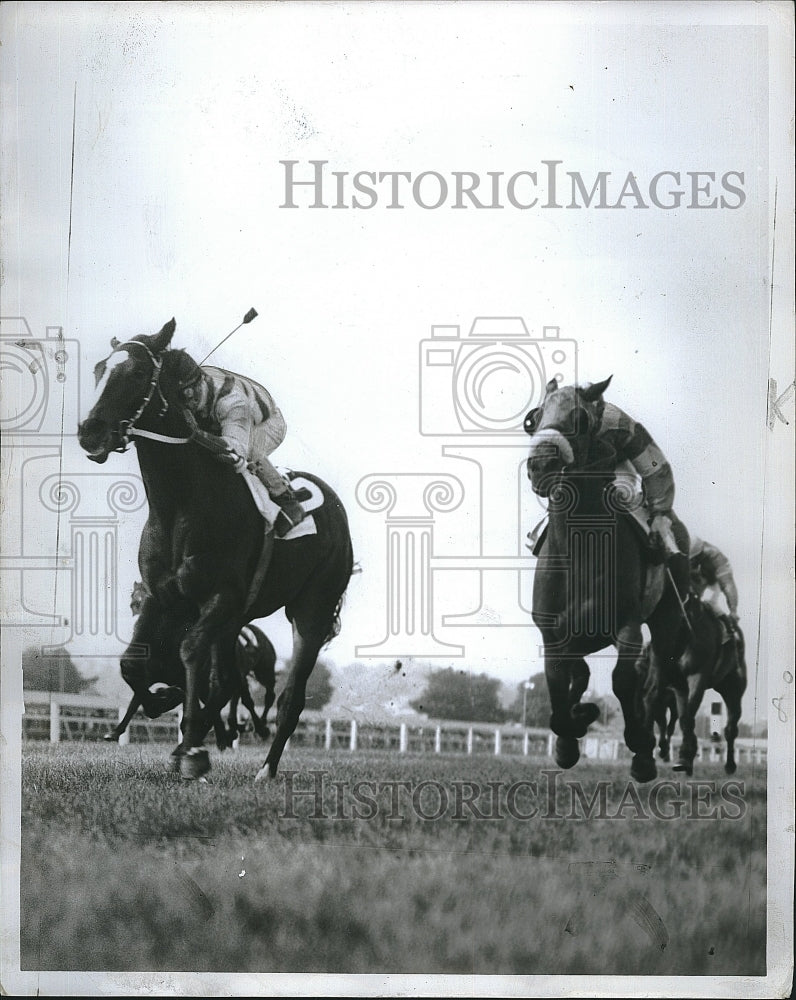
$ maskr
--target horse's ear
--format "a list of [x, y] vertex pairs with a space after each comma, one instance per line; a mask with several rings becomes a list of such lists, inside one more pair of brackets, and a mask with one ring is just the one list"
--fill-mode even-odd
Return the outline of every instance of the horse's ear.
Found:
[[157, 334], [149, 338], [149, 347], [156, 355], [159, 354], [167, 349], [176, 329], [176, 321], [173, 317], [169, 322], [167, 322]]
[[580, 389], [580, 396], [588, 402], [596, 402], [603, 394], [608, 387], [613, 377], [612, 375], [600, 382], [589, 385]]
[[546, 394], [548, 395], [554, 391], [558, 390], [558, 381], [554, 378], [547, 383], [546, 388]]

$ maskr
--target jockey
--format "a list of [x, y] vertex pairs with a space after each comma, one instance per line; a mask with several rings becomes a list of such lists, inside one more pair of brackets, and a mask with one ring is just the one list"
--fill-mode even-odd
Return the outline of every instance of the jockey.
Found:
[[[593, 403], [594, 435], [596, 439], [604, 442], [616, 453], [616, 471], [620, 474], [624, 472], [641, 479], [644, 505], [652, 540], [663, 547], [671, 571], [679, 592], [684, 597], [689, 591], [689, 533], [673, 510], [675, 486], [672, 470], [665, 456], [645, 428], [613, 403], [603, 401], [602, 395], [610, 382], [610, 378], [596, 385], [586, 384], [582, 389], [584, 401]], [[532, 434], [542, 408], [535, 408], [526, 416], [524, 425], [527, 433]]]
[[238, 474], [248, 469], [265, 485], [271, 498], [281, 509], [274, 528], [277, 535], [281, 537], [302, 521], [305, 513], [288, 482], [274, 467], [268, 457], [283, 441], [287, 428], [283, 415], [269, 392], [250, 378], [211, 366], [201, 367], [194, 362], [192, 367], [183, 368], [181, 383], [182, 400], [186, 408], [185, 416], [196, 440], [211, 448], [218, 460], [231, 465]]
[[681, 571], [685, 570], [689, 548], [688, 531], [673, 510], [675, 487], [673, 473], [669, 462], [643, 425], [633, 419], [617, 406], [609, 402], [604, 404], [601, 422], [595, 436], [610, 445], [617, 454], [617, 472], [627, 471], [641, 478], [643, 495], [651, 536], [660, 542]]
[[[695, 536], [691, 538], [690, 551], [690, 565], [692, 586], [698, 598], [707, 602], [718, 617], [725, 619], [729, 617], [730, 633], [738, 623], [738, 594], [729, 560], [719, 549]], [[717, 586], [724, 597], [730, 616], [725, 613], [715, 589]]]

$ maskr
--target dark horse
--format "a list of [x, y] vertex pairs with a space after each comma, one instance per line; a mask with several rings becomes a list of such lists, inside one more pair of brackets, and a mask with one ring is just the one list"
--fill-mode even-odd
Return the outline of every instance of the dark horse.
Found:
[[[239, 681], [239, 690], [234, 690], [229, 705], [227, 728], [218, 719], [214, 720], [218, 747], [224, 749], [233, 745], [239, 734], [237, 716], [238, 704], [241, 699], [250, 714], [256, 734], [265, 740], [270, 734], [266, 723], [267, 715], [275, 699], [275, 673], [276, 653], [272, 644], [265, 634], [254, 625], [248, 625], [241, 630], [235, 647], [237, 673]], [[134, 694], [123, 717], [115, 728], [103, 736], [105, 741], [116, 742], [127, 729], [136, 712], [141, 706], [140, 698]], [[248, 684], [248, 676], [252, 676], [265, 690], [265, 701], [262, 716], [257, 715]], [[139, 616], [147, 592], [139, 580], [133, 584], [130, 605], [133, 616]]]
[[[533, 592], [533, 618], [543, 637], [546, 678], [551, 702], [551, 729], [557, 736], [554, 756], [559, 767], [572, 768], [579, 758], [578, 741], [600, 714], [596, 704], [580, 702], [591, 676], [584, 657], [613, 645], [619, 654], [612, 675], [613, 689], [623, 709], [625, 742], [633, 754], [631, 776], [643, 783], [656, 777], [654, 713], [662, 680], [671, 672], [682, 613], [672, 580], [666, 578], [656, 556], [629, 513], [632, 490], [615, 485], [616, 455], [597, 435], [602, 397], [610, 379], [588, 387], [559, 387], [555, 379], [548, 382], [544, 403], [525, 420], [531, 439], [527, 470], [535, 493], [549, 498], [549, 525], [540, 545]], [[651, 668], [646, 678], [640, 677], [635, 665], [643, 647], [641, 625], [646, 621], [651, 633]], [[658, 581], [658, 591], [651, 594], [648, 579], [653, 574]]]
[[[242, 700], [251, 717], [255, 732], [264, 740], [268, 738], [267, 716], [275, 698], [276, 673], [275, 675], [276, 652], [270, 640], [257, 626], [250, 624], [241, 630], [236, 643], [236, 662], [240, 683], [240, 691], [233, 693], [230, 703], [227, 725], [229, 741], [233, 742], [238, 736], [238, 722], [237, 718], [238, 702]], [[248, 685], [248, 679], [251, 675], [265, 690], [265, 697], [262, 715], [258, 716]]]
[[673, 686], [677, 701], [682, 740], [674, 770], [684, 771], [691, 776], [697, 748], [695, 729], [695, 718], [706, 690], [712, 688], [722, 697], [727, 708], [725, 773], [732, 774], [736, 771], [734, 748], [742, 706], [742, 697], [747, 687], [747, 674], [744, 636], [737, 626], [731, 627], [714, 611], [709, 602], [700, 600], [694, 596], [688, 603], [687, 608], [690, 630], [684, 629], [685, 648], [678, 660]]
[[[352, 548], [346, 513], [338, 497], [325, 483], [308, 473], [294, 474], [293, 488], [309, 493], [316, 533], [274, 542], [273, 530], [265, 534], [263, 520], [242, 477], [195, 441], [183, 412], [182, 382], [192, 363], [184, 351], [168, 349], [176, 326], [172, 319], [155, 336], [139, 335], [122, 344], [112, 340], [113, 351], [125, 351], [128, 357], [111, 369], [99, 399], [78, 430], [79, 443], [93, 461], [103, 463], [113, 451], [123, 451], [133, 438], [150, 509], [139, 547], [139, 567], [147, 593], [128, 648], [121, 660], [122, 674], [151, 718], [184, 701], [183, 742], [174, 752], [183, 778], [198, 778], [211, 767], [203, 742], [209, 726], [236, 689], [235, 644], [242, 627], [253, 619], [264, 618], [283, 607], [293, 627], [293, 650], [277, 709], [277, 730], [257, 779], [274, 778], [283, 751], [304, 707], [306, 683], [322, 646], [338, 632], [340, 608], [353, 566]], [[267, 573], [251, 599], [249, 594], [263, 552], [264, 536], [271, 553]], [[171, 685], [164, 693], [149, 691], [155, 680]], [[94, 371], [100, 379], [106, 368], [101, 362]]]

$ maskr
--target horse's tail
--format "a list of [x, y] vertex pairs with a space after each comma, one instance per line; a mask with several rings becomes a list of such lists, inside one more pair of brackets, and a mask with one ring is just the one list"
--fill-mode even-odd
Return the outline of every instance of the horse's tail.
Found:
[[346, 592], [344, 591], [341, 595], [335, 607], [332, 618], [329, 631], [324, 641], [322, 648], [328, 645], [341, 632], [341, 612], [345, 600]]
[[[345, 600], [347, 589], [347, 585], [341, 594], [333, 613], [329, 631], [324, 641], [322, 648], [328, 645], [341, 632], [341, 612]], [[350, 565], [349, 582], [352, 575], [362, 572], [359, 562], [353, 562], [353, 556], [351, 556], [352, 561]]]

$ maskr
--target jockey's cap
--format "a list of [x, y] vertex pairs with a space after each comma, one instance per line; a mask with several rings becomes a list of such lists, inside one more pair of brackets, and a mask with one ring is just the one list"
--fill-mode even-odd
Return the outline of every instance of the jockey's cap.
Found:
[[181, 391], [197, 384], [202, 376], [202, 369], [185, 351], [181, 351], [176, 373], [179, 381]]

